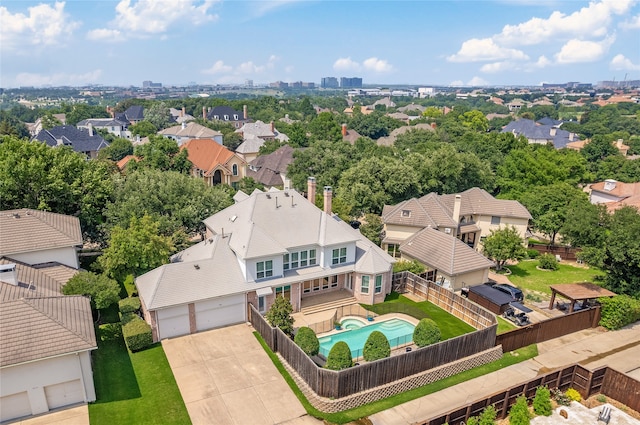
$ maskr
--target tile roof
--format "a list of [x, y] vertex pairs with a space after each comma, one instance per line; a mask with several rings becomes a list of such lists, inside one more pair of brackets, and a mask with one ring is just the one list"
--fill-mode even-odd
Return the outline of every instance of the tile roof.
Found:
[[405, 126], [395, 129], [391, 132], [389, 136], [379, 138], [376, 143], [381, 146], [392, 146], [395, 142], [398, 136], [411, 131], [422, 130], [431, 132], [435, 131], [433, 127], [429, 124], [425, 123], [420, 123], [415, 125], [409, 126]]
[[93, 321], [89, 299], [83, 296], [64, 296], [21, 299], [2, 303], [0, 310], [0, 367], [4, 367], [74, 352], [92, 350], [97, 348]]
[[[57, 248], [80, 246], [83, 242], [79, 219], [76, 217], [31, 209], [2, 210], [0, 213], [0, 256], [9, 256], [13, 254]], [[25, 229], [30, 229], [26, 233]]]
[[59, 144], [71, 146], [75, 152], [85, 152], [98, 151], [110, 145], [98, 134], [90, 135], [88, 131], [84, 131], [70, 125], [57, 126], [47, 130], [41, 130], [33, 139], [43, 142], [52, 147], [58, 146]]
[[[640, 182], [632, 183], [626, 183], [613, 180], [608, 182], [606, 181], [595, 183], [591, 185], [591, 190], [594, 191], [611, 194], [615, 196], [624, 198], [629, 197], [640, 195]], [[608, 183], [613, 184], [613, 188], [610, 190], [606, 190], [604, 186]]]
[[235, 154], [214, 140], [210, 139], [191, 139], [182, 144], [181, 149], [186, 149], [188, 152], [188, 159], [198, 168], [208, 173], [213, 171], [217, 166], [226, 164]]
[[247, 171], [247, 176], [267, 186], [279, 186], [284, 184], [282, 174], [286, 174], [288, 166], [293, 162], [293, 154], [294, 150], [290, 145], [285, 145], [270, 154], [259, 156], [250, 163], [250, 167]]
[[454, 276], [465, 273], [488, 268], [494, 265], [492, 262], [460, 240], [445, 233], [432, 228], [425, 228], [401, 243], [399, 248], [401, 252], [419, 261], [433, 269], [437, 269], [450, 276]]
[[259, 120], [252, 123], [246, 123], [239, 129], [235, 132], [241, 133], [245, 136], [250, 135], [254, 135], [261, 138], [274, 138], [278, 132], [273, 127], [273, 123], [265, 123]]
[[16, 268], [18, 285], [13, 285], [6, 282], [0, 281], [0, 302], [12, 301], [21, 298], [58, 296], [62, 296], [62, 287], [71, 277], [77, 273], [76, 269], [57, 263], [52, 263], [40, 264], [36, 266], [31, 266], [25, 263], [6, 257], [0, 257], [0, 265], [16, 264]]
[[260, 149], [264, 144], [265, 140], [257, 136], [252, 134], [247, 134], [249, 135], [244, 136], [244, 141], [234, 150], [238, 153], [245, 154], [254, 153], [258, 153]]
[[222, 133], [199, 124], [195, 122], [188, 122], [184, 126], [180, 125], [167, 128], [158, 133], [164, 136], [172, 136], [181, 138], [202, 139], [210, 139], [216, 137], [222, 136]]

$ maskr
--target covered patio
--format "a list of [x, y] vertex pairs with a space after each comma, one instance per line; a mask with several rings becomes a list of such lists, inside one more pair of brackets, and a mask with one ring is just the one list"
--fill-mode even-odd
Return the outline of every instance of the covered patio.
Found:
[[569, 300], [570, 302], [568, 312], [571, 313], [575, 310], [575, 305], [577, 301], [583, 301], [583, 305], [581, 308], [586, 307], [584, 303], [602, 297], [614, 297], [616, 294], [606, 289], [592, 283], [585, 282], [583, 283], [578, 283], [551, 285], [550, 287], [552, 294], [549, 305], [549, 310], [553, 310], [556, 297], [558, 295]]

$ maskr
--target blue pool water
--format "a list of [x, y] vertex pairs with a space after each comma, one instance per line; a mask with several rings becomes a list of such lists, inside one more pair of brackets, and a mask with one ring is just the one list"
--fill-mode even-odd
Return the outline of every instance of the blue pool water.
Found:
[[349, 330], [358, 329], [363, 327], [366, 326], [365, 323], [357, 319], [352, 318], [348, 318], [341, 321], [341, 327], [344, 329]]
[[393, 348], [412, 341], [413, 333], [415, 326], [407, 321], [396, 318], [385, 320], [386, 321], [377, 322], [357, 328], [355, 324], [356, 320], [352, 320], [347, 324], [354, 329], [346, 329], [336, 334], [322, 337], [319, 338], [320, 346], [320, 353], [326, 357], [335, 343], [339, 341], [343, 341], [347, 343], [351, 351], [353, 358], [361, 357], [364, 345], [368, 337], [373, 331], [377, 330], [383, 333], [389, 341], [391, 348]]

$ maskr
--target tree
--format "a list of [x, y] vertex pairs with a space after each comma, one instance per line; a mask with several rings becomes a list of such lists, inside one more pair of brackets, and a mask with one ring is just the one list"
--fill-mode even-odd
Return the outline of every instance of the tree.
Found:
[[293, 336], [293, 327], [294, 319], [291, 315], [293, 308], [289, 300], [282, 296], [278, 296], [270, 308], [267, 312], [265, 317], [271, 326], [280, 328], [286, 335]]
[[568, 243], [576, 247], [602, 247], [606, 237], [606, 230], [608, 226], [609, 217], [605, 204], [592, 204], [585, 197], [572, 200], [566, 210], [566, 217], [571, 218], [564, 221], [561, 231], [563, 242]]
[[158, 132], [158, 128], [149, 121], [144, 120], [132, 125], [128, 127], [132, 135], [143, 137], [147, 137], [153, 135], [154, 135]]
[[135, 166], [131, 168], [153, 168], [165, 171], [176, 171], [186, 174], [190, 172], [192, 165], [188, 158], [188, 151], [185, 149], [180, 149], [176, 141], [171, 139], [160, 136], [149, 136], [149, 143], [137, 146], [134, 152], [136, 156], [140, 158], [137, 162], [129, 164]]
[[316, 111], [311, 102], [309, 98], [305, 96], [300, 103], [299, 110], [305, 118], [311, 118], [316, 116]]
[[552, 408], [550, 390], [545, 386], [541, 386], [536, 389], [535, 396], [533, 402], [533, 407], [535, 414], [543, 416], [551, 416], [552, 412]]
[[614, 145], [609, 137], [601, 135], [595, 135], [579, 152], [585, 157], [588, 162], [593, 163], [603, 160], [609, 156], [613, 156], [620, 155], [620, 153]]
[[354, 366], [353, 363], [351, 351], [347, 343], [343, 341], [339, 341], [332, 347], [327, 358], [327, 361], [324, 367], [331, 370], [340, 370]]
[[96, 309], [101, 310], [107, 308], [120, 300], [120, 288], [117, 282], [104, 275], [100, 275], [90, 272], [82, 271], [74, 275], [63, 287], [61, 292], [65, 295], [82, 295], [90, 297], [92, 306]]
[[247, 194], [251, 194], [254, 190], [258, 189], [259, 190], [264, 191], [265, 188], [263, 184], [257, 181], [251, 177], [243, 177], [238, 185], [238, 189], [246, 193]]
[[360, 232], [371, 241], [375, 244], [380, 246], [381, 240], [381, 234], [383, 227], [383, 225], [381, 217], [375, 214], [367, 213], [369, 214], [365, 214], [363, 222], [360, 227]]
[[437, 107], [431, 106], [425, 109], [422, 114], [425, 117], [434, 119], [439, 118], [443, 116], [443, 113], [441, 109]]
[[509, 411], [509, 421], [510, 425], [530, 425], [530, 413], [528, 409], [527, 399], [523, 396], [519, 396], [514, 404]]
[[148, 109], [144, 109], [144, 119], [152, 124], [159, 130], [172, 126], [173, 122], [169, 107], [163, 102], [157, 102], [152, 104]]
[[278, 140], [269, 140], [264, 142], [262, 146], [259, 149], [258, 155], [260, 156], [263, 155], [267, 155], [274, 152], [282, 146], [281, 142]]
[[309, 356], [314, 356], [318, 354], [320, 345], [317, 337], [315, 333], [311, 328], [303, 326], [299, 328], [294, 338], [294, 342]]
[[425, 272], [426, 267], [415, 259], [410, 261], [405, 260], [401, 260], [394, 263], [393, 268], [393, 273], [398, 273], [404, 271], [408, 271], [414, 274], [418, 275]]
[[128, 227], [115, 226], [111, 231], [111, 235], [108, 246], [98, 260], [100, 264], [109, 276], [119, 281], [123, 281], [129, 273], [138, 276], [168, 262], [169, 255], [173, 252], [174, 246], [170, 237], [158, 235], [159, 224], [148, 215], [144, 215], [141, 219], [132, 216]]
[[430, 345], [440, 341], [441, 336], [441, 332], [437, 324], [431, 319], [427, 318], [422, 318], [419, 322], [417, 326], [415, 327], [413, 335], [413, 341], [419, 348]]
[[391, 351], [389, 342], [386, 336], [382, 332], [378, 331], [373, 331], [367, 339], [363, 348], [363, 356], [366, 361], [373, 361], [384, 358], [389, 357]]
[[489, 405], [484, 409], [479, 417], [479, 420], [478, 425], [494, 425], [495, 423], [496, 418], [497, 414], [495, 407], [493, 405]]
[[496, 263], [496, 270], [502, 270], [505, 263], [509, 260], [518, 260], [523, 258], [526, 254], [526, 250], [523, 244], [523, 240], [517, 230], [514, 226], [509, 226], [496, 230], [491, 230], [490, 235], [486, 237], [483, 246], [483, 252], [487, 257]]
[[335, 121], [334, 115], [329, 112], [322, 112], [313, 118], [308, 127], [308, 131], [311, 133], [313, 140], [336, 141], [342, 141], [341, 125]]
[[481, 132], [485, 132], [489, 129], [489, 124], [487, 118], [481, 111], [477, 110], [472, 110], [467, 112], [466, 112], [459, 117], [463, 126], [467, 127], [474, 131]]
[[123, 138], [118, 137], [113, 140], [108, 147], [100, 150], [97, 156], [102, 159], [107, 159], [116, 162], [128, 155], [133, 155], [133, 146], [130, 140]]
[[640, 235], [640, 212], [634, 207], [626, 206], [615, 211], [612, 217], [604, 247], [604, 254], [603, 267], [606, 273], [604, 285], [615, 293], [629, 295], [637, 298], [640, 297], [640, 239], [636, 236]]
[[61, 126], [62, 124], [59, 119], [55, 117], [52, 113], [48, 113], [41, 117], [41, 124], [43, 129], [47, 130], [57, 126]]

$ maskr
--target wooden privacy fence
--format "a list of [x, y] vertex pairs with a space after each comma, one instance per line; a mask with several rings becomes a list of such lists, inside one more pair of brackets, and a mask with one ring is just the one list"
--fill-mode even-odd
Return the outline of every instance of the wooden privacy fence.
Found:
[[577, 261], [577, 255], [580, 251], [579, 249], [564, 246], [560, 246], [543, 244], [539, 244], [529, 243], [528, 246], [529, 249], [533, 249], [537, 251], [541, 254], [549, 253], [553, 255], [559, 255], [562, 260], [573, 261]]
[[524, 396], [531, 401], [534, 397], [537, 387], [545, 386], [551, 389], [557, 388], [565, 392], [569, 388], [575, 388], [584, 399], [600, 393], [612, 398], [636, 411], [640, 408], [640, 382], [607, 366], [591, 371], [578, 364], [570, 366], [539, 376], [527, 382], [519, 384], [471, 403], [459, 407], [444, 414], [417, 423], [423, 425], [442, 425], [446, 423], [453, 425], [466, 423], [470, 416], [478, 416], [486, 407], [493, 405], [496, 410], [498, 419], [506, 418], [510, 408], [516, 401], [519, 396]]
[[600, 306], [597, 305], [589, 309], [576, 312], [553, 318], [537, 323], [503, 333], [496, 336], [496, 345], [502, 345], [504, 352], [512, 351], [528, 345], [545, 341], [575, 332], [588, 328], [597, 327], [600, 319]]

